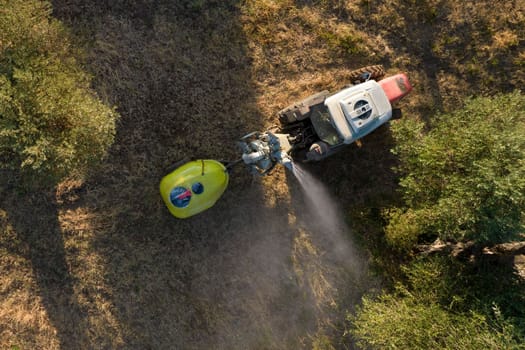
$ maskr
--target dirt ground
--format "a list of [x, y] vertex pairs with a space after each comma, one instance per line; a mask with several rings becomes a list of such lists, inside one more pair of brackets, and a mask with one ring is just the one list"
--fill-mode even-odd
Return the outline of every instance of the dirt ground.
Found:
[[404, 117], [428, 119], [437, 111], [455, 109], [466, 96], [491, 94], [521, 88], [525, 80], [525, 0], [503, 1], [496, 8], [491, 1], [429, 0], [425, 1], [247, 0], [143, 0], [123, 1], [53, 0], [54, 16], [63, 21], [85, 49], [85, 66], [94, 76], [93, 88], [121, 113], [117, 136], [105, 162], [84, 178], [65, 181], [52, 191], [36, 193], [16, 193], [2, 185], [0, 201], [0, 348], [25, 349], [246, 349], [352, 348], [352, 341], [344, 336], [344, 314], [354, 307], [363, 293], [378, 287], [381, 283], [368, 268], [371, 249], [366, 234], [377, 209], [396, 201], [396, 179], [391, 169], [397, 160], [389, 151], [393, 143], [386, 127], [365, 138], [361, 147], [354, 145], [322, 163], [307, 168], [328, 187], [346, 225], [336, 238], [329, 238], [306, 204], [296, 180], [280, 168], [267, 178], [254, 178], [241, 167], [232, 173], [228, 191], [211, 210], [182, 221], [170, 216], [158, 193], [158, 183], [175, 162], [185, 157], [236, 159], [235, 140], [249, 131], [262, 130], [276, 123], [276, 112], [292, 102], [322, 89], [334, 90], [345, 86], [349, 71], [370, 64], [383, 64], [389, 73], [408, 72], [415, 91], [402, 102]]

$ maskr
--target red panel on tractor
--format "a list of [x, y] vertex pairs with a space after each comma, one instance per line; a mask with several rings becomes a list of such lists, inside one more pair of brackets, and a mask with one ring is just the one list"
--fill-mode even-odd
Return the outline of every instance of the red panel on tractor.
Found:
[[412, 90], [412, 86], [409, 81], [405, 73], [401, 73], [384, 79], [378, 82], [382, 88], [385, 92], [391, 104], [393, 104], [406, 95]]

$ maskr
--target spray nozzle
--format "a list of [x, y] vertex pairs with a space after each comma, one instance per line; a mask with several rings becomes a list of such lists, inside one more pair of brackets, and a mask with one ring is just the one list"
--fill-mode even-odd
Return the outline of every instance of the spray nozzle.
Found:
[[285, 152], [284, 151], [280, 151], [275, 154], [277, 161], [288, 169], [292, 171], [293, 171], [293, 161], [291, 157]]

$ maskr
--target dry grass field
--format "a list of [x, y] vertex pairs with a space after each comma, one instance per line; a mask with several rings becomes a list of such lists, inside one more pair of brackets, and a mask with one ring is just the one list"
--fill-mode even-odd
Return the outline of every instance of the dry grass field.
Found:
[[338, 237], [328, 237], [321, 227], [313, 223], [296, 180], [280, 168], [267, 178], [254, 178], [241, 167], [232, 172], [230, 186], [221, 200], [210, 210], [184, 221], [173, 218], [165, 208], [158, 193], [158, 183], [175, 162], [185, 157], [235, 159], [238, 155], [234, 141], [249, 131], [262, 130], [276, 123], [276, 111], [297, 100], [321, 89], [335, 90], [346, 85], [349, 71], [369, 64], [383, 64], [389, 73], [407, 72], [415, 89], [401, 104], [405, 118], [429, 119], [436, 111], [456, 109], [465, 97], [520, 89], [525, 82], [525, 0], [490, 1], [458, 0], [135, 0], [125, 1], [53, 0], [54, 16], [64, 22], [84, 50], [85, 69], [95, 76], [93, 87], [106, 102], [117, 107], [121, 117], [115, 142], [106, 160], [83, 179], [69, 179], [48, 192], [16, 193], [5, 183], [0, 188], [0, 349], [352, 349], [352, 340], [343, 335], [345, 310], [352, 310], [362, 294], [382, 283], [375, 270], [388, 269], [388, 262], [377, 260], [379, 215], [377, 209], [395, 201], [396, 178], [391, 169], [397, 160], [389, 151], [393, 143], [386, 126], [364, 139], [362, 147], [352, 146], [324, 162], [307, 168], [327, 185], [350, 228]]

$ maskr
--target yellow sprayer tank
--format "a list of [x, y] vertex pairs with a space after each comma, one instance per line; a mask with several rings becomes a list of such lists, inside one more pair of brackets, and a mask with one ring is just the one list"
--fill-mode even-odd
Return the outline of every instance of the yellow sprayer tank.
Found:
[[170, 212], [177, 218], [186, 218], [199, 213], [213, 206], [223, 193], [228, 185], [229, 176], [226, 167], [220, 162], [213, 160], [195, 160], [187, 163], [179, 167], [162, 179], [160, 183], [160, 192], [163, 199]]

